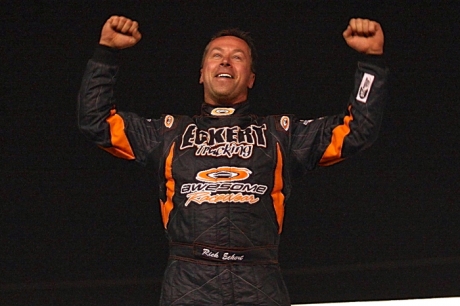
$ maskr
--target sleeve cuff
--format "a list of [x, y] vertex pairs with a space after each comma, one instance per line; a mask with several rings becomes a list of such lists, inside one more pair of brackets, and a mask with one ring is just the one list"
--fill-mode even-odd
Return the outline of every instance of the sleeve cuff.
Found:
[[361, 56], [360, 54], [358, 61], [363, 62], [365, 62], [376, 65], [377, 66], [383, 68], [387, 67], [387, 65], [385, 59], [383, 55], [368, 55], [362, 54]]
[[114, 48], [113, 48], [103, 45], [98, 44], [91, 59], [94, 61], [110, 65], [118, 65], [119, 59], [118, 61], [119, 50]]

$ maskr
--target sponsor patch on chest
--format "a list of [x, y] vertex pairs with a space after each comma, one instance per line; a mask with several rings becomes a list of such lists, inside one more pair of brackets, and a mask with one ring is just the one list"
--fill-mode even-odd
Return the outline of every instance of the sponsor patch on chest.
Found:
[[215, 127], [204, 130], [199, 129], [195, 124], [190, 124], [183, 133], [180, 150], [195, 149], [195, 156], [225, 157], [230, 158], [236, 156], [246, 159], [251, 158], [254, 147], [260, 147], [265, 148], [267, 143], [265, 132], [267, 128], [265, 124], [260, 125], [253, 125], [243, 128], [239, 126]]
[[197, 173], [196, 178], [201, 183], [186, 183], [181, 186], [181, 194], [186, 195], [187, 200], [184, 204], [186, 208], [192, 202], [198, 204], [209, 203], [207, 204], [228, 203], [242, 203], [255, 204], [260, 200], [259, 197], [265, 194], [269, 188], [265, 185], [240, 182], [247, 179], [253, 173], [248, 168], [224, 166], [223, 167], [213, 168], [201, 171]]

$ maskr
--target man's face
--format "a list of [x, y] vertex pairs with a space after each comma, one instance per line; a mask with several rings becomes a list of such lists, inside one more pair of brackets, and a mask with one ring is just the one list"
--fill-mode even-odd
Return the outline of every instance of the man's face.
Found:
[[247, 100], [248, 88], [252, 88], [255, 78], [255, 74], [251, 72], [251, 57], [250, 48], [244, 40], [233, 36], [225, 36], [214, 39], [208, 46], [208, 50], [204, 57], [203, 66], [201, 70], [200, 83], [204, 85], [204, 102], [214, 105], [232, 105]]

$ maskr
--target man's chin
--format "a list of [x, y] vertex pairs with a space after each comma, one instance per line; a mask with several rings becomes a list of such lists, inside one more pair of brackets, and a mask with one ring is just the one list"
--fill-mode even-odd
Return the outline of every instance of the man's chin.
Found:
[[230, 106], [239, 103], [244, 102], [247, 98], [247, 97], [243, 95], [239, 95], [235, 96], [232, 92], [221, 90], [223, 91], [215, 91], [211, 94], [207, 96], [205, 94], [205, 101], [209, 104], [221, 106]]

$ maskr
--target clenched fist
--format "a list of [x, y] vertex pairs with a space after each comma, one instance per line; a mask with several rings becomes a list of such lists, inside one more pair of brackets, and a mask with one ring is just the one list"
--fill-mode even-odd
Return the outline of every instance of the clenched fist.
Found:
[[107, 46], [112, 48], [121, 49], [131, 47], [138, 43], [142, 36], [138, 29], [138, 23], [128, 18], [121, 16], [112, 16], [107, 20], [102, 29], [99, 44]]
[[379, 55], [383, 54], [384, 36], [382, 28], [378, 22], [366, 19], [354, 18], [349, 21], [349, 25], [343, 33], [343, 36], [347, 44], [352, 48], [359, 52], [366, 54], [370, 54]]

